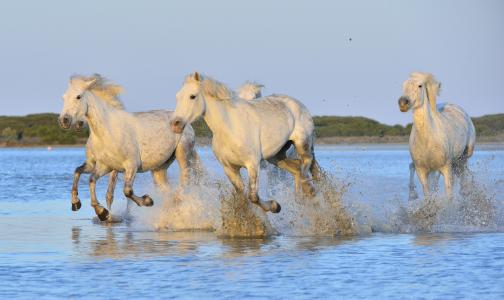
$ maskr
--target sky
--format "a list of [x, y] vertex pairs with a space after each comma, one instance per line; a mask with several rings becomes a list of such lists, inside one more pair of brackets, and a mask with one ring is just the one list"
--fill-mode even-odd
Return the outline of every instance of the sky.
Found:
[[497, 0], [419, 1], [324, 1], [266, 0], [244, 1], [201, 1], [197, 0], [175, 1], [106, 1], [96, 0], [76, 1], [56, 0], [35, 1], [16, 0], [0, 2], [0, 115], [21, 115], [45, 112], [59, 112], [62, 107], [62, 97], [71, 75], [99, 73], [126, 88], [122, 99], [128, 111], [175, 108], [175, 95], [187, 74], [197, 70], [235, 88], [248, 79], [265, 85], [264, 94], [285, 93], [302, 101], [314, 115], [366, 116], [388, 124], [405, 124], [412, 121], [411, 113], [400, 113], [396, 102], [401, 94], [401, 83], [414, 71], [432, 72], [443, 85], [440, 100], [459, 104], [472, 116], [504, 112], [504, 1]]

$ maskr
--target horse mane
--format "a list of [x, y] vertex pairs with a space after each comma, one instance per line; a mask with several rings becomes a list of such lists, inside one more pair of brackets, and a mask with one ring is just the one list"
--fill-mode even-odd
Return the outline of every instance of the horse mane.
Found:
[[425, 85], [428, 93], [428, 97], [431, 109], [433, 112], [437, 111], [436, 103], [437, 101], [437, 97], [440, 93], [441, 83], [437, 81], [431, 73], [421, 72], [414, 72], [410, 74], [411, 78], [415, 79], [416, 81], [420, 82]]
[[224, 84], [208, 76], [203, 75], [199, 74], [199, 82], [194, 78], [193, 74], [186, 77], [186, 82], [190, 81], [197, 82], [201, 83], [202, 90], [205, 94], [215, 98], [218, 100], [233, 100], [235, 97], [235, 93], [231, 90]]
[[246, 81], [238, 90], [238, 97], [247, 100], [251, 100], [259, 98], [262, 96], [262, 89], [264, 85], [254, 82]]
[[95, 94], [100, 99], [108, 105], [117, 109], [124, 110], [124, 106], [122, 102], [119, 97], [123, 90], [122, 86], [114, 83], [99, 74], [94, 74], [90, 76], [75, 75], [71, 77], [71, 84], [75, 83], [84, 84], [88, 82], [95, 81], [87, 89]]

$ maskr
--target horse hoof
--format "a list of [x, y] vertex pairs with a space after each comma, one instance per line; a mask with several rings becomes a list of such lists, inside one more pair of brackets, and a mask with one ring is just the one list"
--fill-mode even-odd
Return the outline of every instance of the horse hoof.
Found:
[[145, 195], [141, 198], [143, 198], [143, 205], [146, 206], [150, 207], [153, 206], [154, 203], [151, 197], [147, 195]]
[[80, 202], [72, 203], [72, 211], [78, 211], [81, 207], [81, 202], [79, 201]]
[[278, 213], [281, 211], [281, 207], [280, 204], [275, 201], [273, 201], [271, 205], [271, 212], [274, 213]]
[[98, 214], [97, 215], [101, 222], [102, 221], [106, 221], [108, 220], [110, 215], [108, 210], [104, 208], [103, 208], [102, 212]]

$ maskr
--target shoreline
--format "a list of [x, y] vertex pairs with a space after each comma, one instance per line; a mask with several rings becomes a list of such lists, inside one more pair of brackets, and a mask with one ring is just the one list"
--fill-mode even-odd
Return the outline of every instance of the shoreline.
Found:
[[[329, 138], [318, 138], [315, 143], [315, 146], [320, 149], [325, 149], [337, 147], [338, 148], [366, 150], [367, 148], [371, 148], [374, 150], [395, 148], [400, 149], [408, 147], [408, 138], [404, 139], [391, 139], [375, 137], [368, 139], [366, 138], [362, 139], [358, 137], [331, 137]], [[76, 148], [85, 148], [85, 143], [63, 145], [65, 144], [21, 144], [12, 144], [8, 145], [4, 144], [0, 144], [0, 149], [32, 149], [43, 148], [47, 149]], [[504, 150], [504, 141], [499, 140], [483, 139], [483, 141], [476, 142], [476, 150]], [[206, 137], [197, 138], [196, 143], [197, 147], [211, 147], [211, 139]]]

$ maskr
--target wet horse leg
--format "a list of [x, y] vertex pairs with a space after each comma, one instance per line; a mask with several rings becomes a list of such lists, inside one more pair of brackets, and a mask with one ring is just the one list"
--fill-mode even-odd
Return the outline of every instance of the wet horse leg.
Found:
[[259, 161], [254, 164], [250, 164], [247, 168], [249, 179], [249, 197], [251, 202], [261, 207], [265, 211], [269, 211], [273, 213], [277, 213], [280, 212], [281, 208], [280, 204], [273, 200], [266, 201], [262, 201], [259, 196], [258, 191]]
[[449, 165], [445, 166], [442, 168], [440, 170], [444, 178], [445, 188], [445, 192], [447, 196], [450, 200], [453, 198], [453, 194], [452, 187], [453, 183], [452, 168], [451, 164], [447, 164]]
[[313, 156], [312, 147], [311, 143], [307, 140], [298, 140], [293, 142], [294, 144], [299, 157], [300, 157], [300, 164], [301, 186], [304, 194], [311, 196], [315, 196], [315, 189], [313, 185], [311, 176], [309, 171], [312, 165], [313, 161]]
[[99, 178], [105, 175], [111, 171], [103, 165], [97, 164], [94, 171], [91, 175], [89, 181], [89, 188], [91, 199], [91, 205], [94, 209], [96, 214], [101, 221], [105, 221], [109, 219], [110, 215], [108, 210], [101, 206], [97, 199], [96, 194], [96, 183]]
[[181, 189], [187, 185], [189, 181], [189, 169], [190, 171], [189, 163], [190, 157], [191, 159], [193, 143], [189, 143], [183, 140], [181, 140], [177, 146], [175, 150], [175, 157], [177, 161], [179, 168], [179, 186], [178, 190]]
[[423, 168], [416, 167], [416, 172], [423, 189], [424, 197], [429, 197], [430, 195], [430, 193], [428, 181], [428, 173], [427, 169]]
[[168, 190], [167, 169], [163, 167], [162, 168], [156, 169], [151, 171], [151, 172], [155, 186], [163, 192], [169, 191]]
[[87, 161], [80, 166], [75, 168], [71, 195], [72, 193], [72, 206], [71, 204], [72, 211], [76, 211], [80, 209], [81, 207], [81, 202], [79, 198], [78, 197], [78, 183], [80, 179], [81, 174], [84, 173], [90, 173], [94, 170], [95, 164], [91, 162]]
[[410, 201], [414, 200], [418, 198], [418, 194], [416, 191], [414, 180], [415, 170], [416, 172], [415, 166], [413, 162], [412, 161], [409, 165], [410, 176], [409, 181], [409, 199]]
[[123, 191], [125, 196], [133, 201], [139, 206], [151, 206], [153, 205], [153, 201], [151, 197], [150, 196], [146, 194], [141, 197], [134, 195], [133, 187], [133, 183], [137, 172], [136, 168], [130, 168], [125, 170], [124, 177], [124, 187]]
[[244, 190], [244, 185], [242, 179], [240, 175], [240, 167], [229, 164], [223, 164], [224, 171], [228, 178], [231, 182], [235, 189], [238, 193], [243, 194]]
[[109, 176], [109, 182], [107, 191], [106, 196], [107, 207], [110, 212], [113, 201], [115, 187], [117, 182], [118, 172], [114, 170], [114, 171], [111, 172]]
[[286, 152], [293, 143], [289, 140], [282, 148], [274, 157], [268, 159], [267, 161], [276, 166], [282, 169], [287, 171], [293, 175], [295, 179], [295, 186], [296, 192], [300, 190], [301, 183], [300, 180], [301, 175], [300, 170], [300, 159], [288, 159], [286, 153]]

